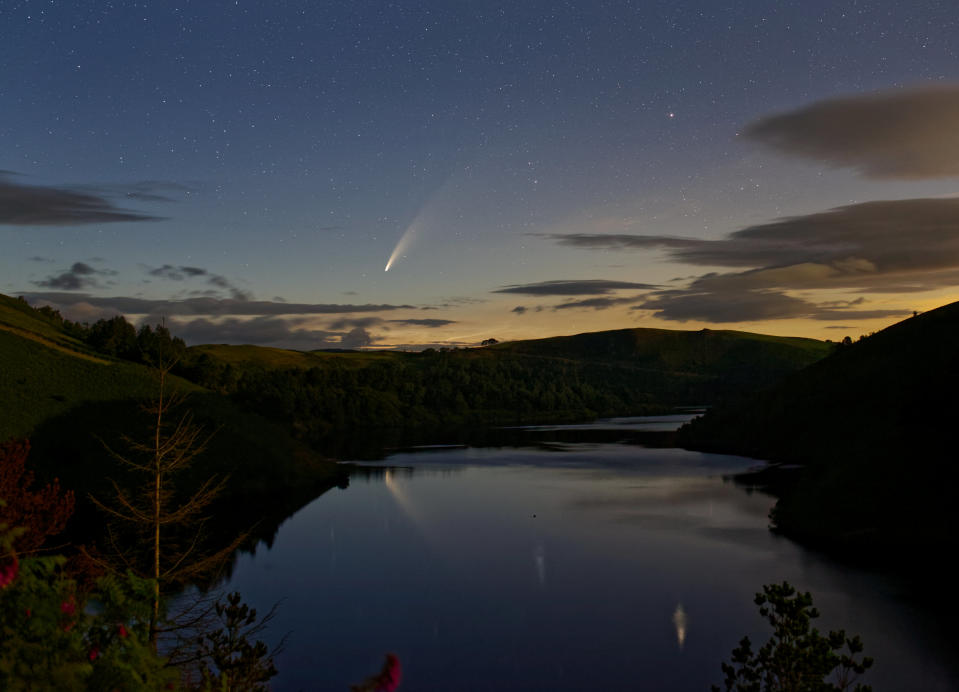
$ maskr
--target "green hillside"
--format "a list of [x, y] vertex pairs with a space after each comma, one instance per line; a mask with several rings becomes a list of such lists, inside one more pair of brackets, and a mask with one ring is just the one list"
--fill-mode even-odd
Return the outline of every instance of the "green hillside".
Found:
[[740, 454], [804, 466], [800, 481], [784, 490], [773, 516], [778, 529], [798, 537], [843, 549], [864, 548], [878, 544], [927, 548], [943, 540], [954, 542], [957, 524], [952, 507], [955, 490], [957, 452], [952, 432], [959, 413], [959, 363], [959, 302], [900, 322], [857, 343], [841, 347], [833, 355], [789, 377], [778, 386], [733, 405], [716, 408], [681, 431], [681, 444], [699, 449]]
[[[64, 414], [80, 406], [100, 402], [149, 397], [157, 392], [157, 380], [150, 369], [142, 365], [122, 361], [97, 353], [66, 332], [53, 321], [20, 301], [0, 294], [0, 440], [30, 436], [38, 425], [44, 421]], [[200, 391], [199, 387], [179, 378], [174, 378], [171, 383], [175, 388], [187, 391]]]
[[[116, 447], [124, 435], [143, 440], [149, 433], [150, 422], [142, 412], [139, 404], [158, 393], [158, 379], [155, 369], [95, 352], [80, 337], [82, 329], [65, 321], [49, 309], [36, 310], [21, 301], [0, 294], [0, 440], [28, 437], [33, 445], [29, 461], [42, 477], [60, 476], [65, 486], [83, 491], [77, 495], [85, 501], [86, 492], [104, 487], [108, 476], [115, 473], [115, 464], [105, 451], [104, 442]], [[183, 412], [191, 411], [199, 424], [215, 434], [196, 471], [201, 476], [213, 473], [231, 475], [229, 494], [256, 494], [270, 488], [301, 485], [336, 475], [334, 467], [290, 437], [285, 429], [252, 412], [241, 411], [230, 399], [173, 375], [167, 379], [168, 388], [188, 394]]]

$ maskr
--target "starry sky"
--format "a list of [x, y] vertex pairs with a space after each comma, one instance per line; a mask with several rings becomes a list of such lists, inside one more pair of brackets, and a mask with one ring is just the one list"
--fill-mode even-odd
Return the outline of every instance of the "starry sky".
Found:
[[722, 328], [834, 339], [875, 331], [908, 315], [959, 299], [959, 8], [952, 1], [678, 1], [516, 0], [326, 1], [181, 0], [136, 2], [0, 2], [0, 292], [53, 306], [81, 322], [122, 313], [135, 322], [164, 320], [190, 343], [251, 343], [296, 348], [422, 348], [640, 326], [680, 329]]

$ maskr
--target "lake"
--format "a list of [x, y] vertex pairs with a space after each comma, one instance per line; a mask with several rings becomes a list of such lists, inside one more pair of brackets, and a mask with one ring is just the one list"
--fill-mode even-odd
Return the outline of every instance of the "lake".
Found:
[[378, 670], [386, 652], [395, 652], [403, 663], [403, 691], [582, 690], [705, 690], [721, 681], [720, 663], [746, 633], [759, 645], [770, 636], [751, 599], [763, 584], [785, 580], [811, 593], [824, 616], [816, 622], [821, 630], [840, 627], [861, 635], [876, 664], [864, 680], [878, 690], [959, 690], [951, 624], [911, 597], [914, 588], [894, 577], [844, 566], [767, 531], [770, 496], [742, 489], [722, 476], [757, 464], [747, 458], [607, 442], [568, 442], [569, 430], [665, 430], [689, 416], [606, 420], [585, 426], [546, 426], [529, 430], [529, 441], [519, 446], [485, 447], [436, 446], [396, 451], [380, 463], [363, 465], [346, 488], [326, 492], [282, 524], [270, 546], [240, 556], [224, 589], [238, 591], [263, 613], [279, 601], [267, 640], [290, 634], [272, 685], [277, 690], [344, 690]]

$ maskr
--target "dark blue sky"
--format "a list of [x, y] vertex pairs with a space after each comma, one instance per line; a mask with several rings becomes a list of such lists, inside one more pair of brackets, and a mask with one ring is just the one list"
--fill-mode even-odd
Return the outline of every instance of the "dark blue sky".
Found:
[[[514, 338], [635, 325], [698, 328], [705, 325], [823, 336], [870, 331], [908, 312], [955, 299], [959, 256], [951, 256], [952, 211], [939, 213], [897, 249], [880, 222], [907, 211], [906, 206], [876, 211], [864, 202], [939, 197], [956, 193], [956, 171], [926, 160], [956, 149], [959, 10], [950, 2], [243, 2], [0, 2], [0, 181], [1, 291], [52, 303], [86, 320], [121, 310], [132, 317], [164, 315], [191, 340], [232, 340], [301, 346], [471, 343], [486, 337]], [[788, 257], [754, 251], [769, 244], [771, 222], [794, 217]], [[939, 261], [920, 265], [897, 261], [918, 245], [933, 247]], [[891, 147], [897, 159], [891, 174], [870, 169]], [[406, 238], [388, 273], [382, 270], [404, 233]], [[816, 214], [844, 206], [824, 224]]]

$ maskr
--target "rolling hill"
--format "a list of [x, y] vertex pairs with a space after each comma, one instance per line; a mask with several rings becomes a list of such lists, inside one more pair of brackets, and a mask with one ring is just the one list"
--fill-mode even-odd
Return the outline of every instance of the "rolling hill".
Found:
[[881, 546], [927, 550], [955, 541], [957, 525], [954, 509], [957, 450], [953, 432], [959, 413], [959, 363], [959, 303], [954, 303], [904, 321], [838, 350], [832, 355], [790, 376], [777, 386], [731, 405], [717, 407], [680, 431], [680, 443], [690, 448], [738, 454], [803, 466], [799, 481], [786, 485], [772, 517], [778, 530], [835, 549], [863, 551]]

